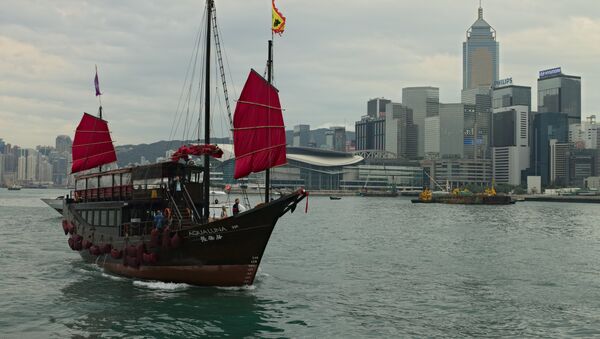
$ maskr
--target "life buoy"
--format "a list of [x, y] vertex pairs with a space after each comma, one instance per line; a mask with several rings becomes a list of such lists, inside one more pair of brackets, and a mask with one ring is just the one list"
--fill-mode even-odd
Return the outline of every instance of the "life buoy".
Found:
[[136, 250], [136, 255], [137, 259], [141, 262], [143, 259], [143, 254], [146, 253], [146, 248], [144, 243], [141, 243], [137, 245]]
[[89, 248], [89, 253], [92, 255], [97, 256], [101, 254], [101, 251], [99, 247], [95, 245], [94, 245]]
[[155, 253], [144, 253], [143, 256], [143, 262], [149, 264], [155, 264], [158, 260], [158, 255]]
[[167, 249], [170, 247], [171, 243], [170, 233], [170, 229], [171, 228], [167, 227], [163, 230], [162, 241], [162, 248], [166, 250]]
[[159, 243], [160, 232], [158, 229], [154, 228], [151, 232], [150, 240], [149, 245], [150, 248], [154, 248], [158, 247]]
[[164, 214], [167, 219], [170, 219], [171, 217], [171, 209], [169, 208], [165, 208]]
[[178, 235], [180, 234], [176, 233], [175, 234], [170, 240], [170, 244], [172, 248], [177, 248], [182, 245], [183, 239], [183, 238]]
[[130, 256], [135, 257], [137, 254], [137, 249], [135, 245], [129, 245], [127, 248], [126, 252], [126, 256]]
[[120, 259], [122, 255], [122, 251], [115, 248], [114, 247], [111, 251], [111, 257], [115, 259]]
[[107, 254], [111, 253], [112, 247], [112, 245], [107, 243], [100, 246], [101, 253], [106, 254]]
[[92, 242], [86, 239], [82, 241], [82, 245], [83, 249], [89, 249], [93, 244]]

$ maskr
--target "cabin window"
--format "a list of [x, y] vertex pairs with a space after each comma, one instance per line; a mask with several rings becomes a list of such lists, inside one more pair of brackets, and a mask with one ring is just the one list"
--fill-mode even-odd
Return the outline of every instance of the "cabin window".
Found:
[[86, 186], [85, 188], [85, 180], [79, 180], [77, 181], [76, 182], [76, 190], [85, 190]]
[[122, 176], [122, 185], [130, 185], [131, 183], [131, 173], [123, 173]]
[[153, 178], [147, 180], [148, 189], [151, 189], [160, 188], [160, 187], [162, 183], [162, 178]]
[[108, 214], [107, 226], [114, 226], [116, 225], [115, 218], [115, 210], [110, 210], [109, 209]]
[[100, 211], [96, 210], [97, 211], [93, 211], [94, 218], [93, 219], [93, 225], [100, 225]]
[[121, 186], [121, 176], [117, 174], [115, 175], [114, 176], [114, 186]]
[[122, 224], [122, 220], [121, 215], [122, 214], [120, 209], [119, 209], [117, 210], [116, 211], [116, 216], [115, 225], [119, 226], [120, 225]]
[[108, 226], [108, 220], [107, 216], [108, 212], [107, 210], [101, 210], [100, 213], [100, 226]]
[[87, 189], [90, 189], [97, 188], [98, 181], [96, 177], [92, 178], [89, 178], [87, 181]]
[[134, 180], [133, 183], [134, 188], [139, 190], [142, 189], [146, 189], [146, 187], [147, 181], [143, 179], [141, 180]]
[[121, 223], [126, 222], [130, 222], [131, 218], [131, 213], [129, 209], [124, 209], [123, 208], [122, 213]]
[[112, 175], [108, 176], [102, 176], [100, 180], [100, 187], [105, 188], [112, 187]]

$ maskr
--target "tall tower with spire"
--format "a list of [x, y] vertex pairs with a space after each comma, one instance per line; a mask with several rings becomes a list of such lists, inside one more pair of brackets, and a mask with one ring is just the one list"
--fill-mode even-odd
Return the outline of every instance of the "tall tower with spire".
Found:
[[496, 39], [496, 31], [483, 19], [483, 10], [480, 0], [480, 5], [478, 9], [478, 18], [472, 26], [466, 31], [466, 40], [463, 44], [463, 90], [485, 87], [489, 88], [499, 77], [499, 45]]

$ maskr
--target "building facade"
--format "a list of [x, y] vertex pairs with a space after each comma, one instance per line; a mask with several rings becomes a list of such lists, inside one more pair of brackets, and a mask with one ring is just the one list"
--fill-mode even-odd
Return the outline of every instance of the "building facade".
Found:
[[385, 150], [385, 116], [377, 118], [373, 118], [367, 115], [362, 117], [360, 121], [355, 122], [356, 144], [356, 150]]
[[293, 131], [293, 135], [292, 146], [297, 147], [307, 147], [309, 146], [310, 138], [310, 125], [301, 124], [299, 125], [294, 126]]
[[495, 110], [501, 108], [515, 106], [527, 106], [529, 111], [531, 111], [531, 87], [526, 86], [522, 86], [512, 85], [512, 79], [511, 84], [507, 86], [497, 87], [492, 88], [492, 109]]
[[439, 88], [425, 86], [427, 87], [408, 87], [402, 89], [402, 104], [411, 109], [412, 108], [413, 122], [417, 127], [417, 157], [423, 157], [425, 153], [424, 148], [425, 141], [424, 134], [424, 128], [425, 118], [439, 115]]
[[522, 172], [530, 167], [529, 128], [529, 106], [518, 106], [502, 107], [494, 110], [492, 118], [492, 152], [494, 177], [497, 183], [503, 183], [516, 186], [523, 184], [523, 177]]
[[381, 116], [381, 114], [385, 112], [387, 104], [391, 103], [391, 100], [390, 100], [383, 98], [377, 98], [373, 99], [370, 99], [367, 103], [367, 115], [372, 118], [377, 118]]
[[426, 182], [432, 190], [443, 190], [472, 185], [481, 186], [490, 186], [493, 176], [492, 161], [487, 159], [472, 160], [470, 159], [428, 159], [420, 161], [425, 173]]
[[389, 103], [386, 108], [386, 120], [385, 125], [386, 130], [385, 134], [386, 138], [385, 145], [385, 150], [395, 154], [398, 158], [414, 159], [417, 155], [417, 147], [418, 131], [416, 127], [413, 123], [413, 110], [404, 105], [397, 103]]
[[548, 112], [546, 113], [539, 113], [535, 115], [533, 119], [532, 136], [533, 143], [530, 156], [532, 168], [529, 171], [529, 175], [540, 176], [543, 186], [547, 186], [551, 182], [550, 173], [550, 140], [555, 139], [557, 143], [568, 143], [568, 115], [564, 113]]
[[567, 114], [568, 118], [569, 124], [581, 123], [581, 77], [577, 76], [566, 75], [562, 73], [561, 68], [549, 69], [551, 70], [540, 71], [539, 77], [537, 81], [538, 89], [538, 113], [558, 112]]

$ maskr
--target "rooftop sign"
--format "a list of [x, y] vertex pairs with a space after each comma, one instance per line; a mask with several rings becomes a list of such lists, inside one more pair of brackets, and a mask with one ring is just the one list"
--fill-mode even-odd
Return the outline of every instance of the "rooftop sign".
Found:
[[554, 68], [545, 70], [539, 72], [539, 78], [543, 78], [551, 76], [558, 74], [562, 74], [561, 68], [560, 67], [556, 67], [558, 68]]
[[498, 88], [512, 85], [513, 83], [512, 77], [510, 78], [503, 79], [495, 81], [494, 80], [493, 87], [494, 88]]

